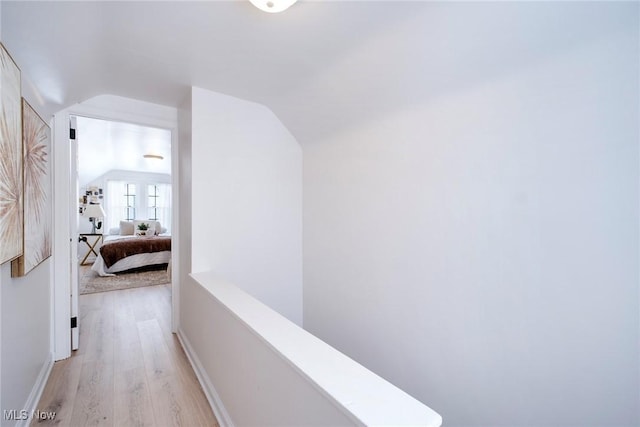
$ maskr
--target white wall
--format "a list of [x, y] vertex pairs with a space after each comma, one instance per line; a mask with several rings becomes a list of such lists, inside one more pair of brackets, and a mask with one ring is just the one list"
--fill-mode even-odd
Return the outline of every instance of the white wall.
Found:
[[[36, 267], [24, 277], [11, 279], [11, 262], [0, 265], [0, 287], [1, 291], [0, 308], [0, 379], [0, 424], [4, 426], [14, 425], [15, 421], [4, 419], [4, 410], [29, 410], [43, 374], [49, 369], [52, 360], [51, 349], [52, 324], [51, 319], [51, 290], [52, 284], [51, 257]], [[40, 104], [30, 91], [24, 92], [29, 78], [23, 74], [23, 96], [38, 112]], [[52, 155], [49, 161], [53, 161]]]
[[[3, 264], [0, 268], [2, 291], [2, 315], [1, 319], [2, 363], [0, 374], [2, 378], [2, 395], [1, 410], [31, 410], [29, 400], [41, 377], [43, 370], [47, 370], [52, 359], [51, 350], [51, 257], [23, 277], [11, 279], [10, 263]], [[2, 418], [1, 426], [14, 426], [14, 422]]]
[[[217, 419], [221, 425], [258, 426], [335, 426], [346, 425], [383, 426], [387, 425], [440, 426], [443, 419], [428, 407], [331, 347], [215, 273], [194, 273], [183, 285], [183, 300], [189, 308], [189, 314], [181, 325], [180, 337], [213, 406]], [[183, 331], [189, 331], [188, 341]]]
[[[179, 243], [181, 249], [178, 260], [180, 271], [179, 281], [182, 287], [182, 293], [188, 292], [186, 286], [190, 281], [192, 245], [192, 172], [192, 101], [191, 90], [188, 95], [178, 109], [179, 150], [174, 158], [178, 163], [178, 179], [180, 202], [176, 205], [180, 220], [178, 224], [179, 230]], [[180, 319], [178, 323], [182, 324], [181, 318], [189, 313], [191, 309], [185, 301], [185, 299], [181, 294], [180, 299]]]
[[302, 321], [302, 155], [300, 146], [272, 112], [264, 106], [202, 89], [192, 88], [192, 272], [215, 271], [299, 325]]
[[[249, 326], [243, 318], [220, 301], [218, 294], [213, 294], [196, 279], [189, 277], [183, 283], [182, 297], [188, 314], [181, 323], [184, 333], [181, 337], [192, 359], [197, 360], [201, 378], [205, 378], [204, 387], [213, 402], [212, 406], [221, 425], [255, 426], [259, 425], [326, 426], [339, 426], [356, 425], [352, 417], [303, 374], [268, 342]], [[272, 319], [262, 311], [269, 311], [255, 302], [249, 304], [250, 318], [259, 318], [268, 324]], [[283, 334], [291, 340], [291, 335], [287, 329]], [[249, 301], [253, 298], [245, 296]]]
[[[361, 104], [362, 112], [387, 111], [304, 146], [304, 327], [438, 411], [448, 426], [476, 425], [603, 426], [639, 424], [639, 318], [638, 297], [639, 93], [638, 4], [564, 4], [557, 2], [542, 6], [531, 3], [455, 4], [433, 6], [440, 26], [429, 27], [432, 37], [421, 40], [446, 60], [437, 62], [418, 48], [396, 67], [398, 82], [415, 94], [378, 104]], [[441, 91], [428, 94], [422, 87], [440, 85]], [[459, 68], [461, 59], [478, 65]], [[493, 16], [480, 19], [475, 9]], [[514, 48], [519, 55], [504, 54]]]

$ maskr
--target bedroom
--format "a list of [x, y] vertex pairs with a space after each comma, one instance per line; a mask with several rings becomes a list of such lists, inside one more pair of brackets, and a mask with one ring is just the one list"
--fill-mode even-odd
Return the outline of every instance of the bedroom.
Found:
[[80, 295], [134, 287], [165, 284], [170, 286], [170, 271], [167, 272], [171, 257], [171, 131], [141, 126], [129, 123], [117, 122], [77, 116], [77, 121], [78, 232], [78, 283]]

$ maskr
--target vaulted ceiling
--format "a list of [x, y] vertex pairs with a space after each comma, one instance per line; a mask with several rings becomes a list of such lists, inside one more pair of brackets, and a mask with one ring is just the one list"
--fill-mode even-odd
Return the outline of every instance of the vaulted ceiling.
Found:
[[[171, 134], [169, 130], [136, 125], [129, 123], [116, 122], [84, 117], [77, 117], [78, 157], [78, 178], [81, 188], [109, 171], [118, 170], [165, 174], [171, 174]], [[145, 155], [159, 156], [163, 158], [144, 158]]]
[[[183, 101], [192, 85], [264, 104], [273, 110], [301, 143], [309, 143], [386, 114], [396, 113], [439, 97], [478, 86], [491, 79], [513, 73], [623, 27], [628, 23], [607, 17], [605, 1], [575, 7], [571, 2], [537, 2], [317, 1], [300, 1], [284, 13], [270, 14], [259, 11], [246, 0], [188, 2], [184, 1], [42, 1], [1, 1], [1, 39], [23, 71], [24, 85], [39, 97], [41, 114], [47, 115], [97, 95], [112, 94], [175, 107]], [[566, 28], [565, 21], [577, 15], [588, 23], [584, 34]]]
[[[282, 14], [266, 14], [245, 1], [66, 2], [55, 1], [35, 2], [2, 2], [2, 40], [47, 104], [47, 113], [100, 94], [113, 94], [176, 107], [186, 97], [188, 88], [193, 85], [265, 104], [278, 113], [277, 106], [285, 102], [291, 110], [306, 110], [310, 104], [318, 105], [319, 98], [340, 97], [347, 85], [337, 86], [325, 80], [324, 73], [349, 58], [379, 32], [393, 27], [394, 22], [412, 18], [407, 8], [394, 9], [384, 2], [365, 6], [359, 2], [337, 3], [301, 2]], [[343, 77], [357, 87], [385, 69], [386, 58], [375, 57]], [[335, 102], [328, 101], [329, 110], [320, 114], [330, 114]], [[321, 90], [310, 93], [303, 89], [317, 87]], [[412, 10], [425, 7], [416, 3]], [[315, 114], [314, 121], [323, 119]]]

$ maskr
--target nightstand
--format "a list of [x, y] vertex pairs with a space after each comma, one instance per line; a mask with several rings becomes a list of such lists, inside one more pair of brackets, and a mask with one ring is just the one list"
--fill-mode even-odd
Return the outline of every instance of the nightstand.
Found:
[[85, 243], [89, 248], [89, 249], [80, 263], [80, 265], [85, 265], [88, 257], [93, 254], [97, 257], [98, 255], [97, 250], [99, 250], [99, 244], [101, 244], [103, 240], [103, 234], [91, 233], [79, 233], [79, 241]]

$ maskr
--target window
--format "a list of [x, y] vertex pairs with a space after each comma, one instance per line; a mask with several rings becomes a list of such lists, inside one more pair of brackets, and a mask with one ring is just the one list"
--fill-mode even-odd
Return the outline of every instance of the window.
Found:
[[118, 227], [121, 220], [132, 220], [136, 219], [136, 184], [126, 182], [126, 181], [107, 181], [106, 201], [105, 206], [107, 218], [106, 219], [108, 229]]
[[148, 185], [148, 215], [150, 220], [158, 220], [158, 197], [159, 199], [158, 190], [158, 185]]
[[150, 184], [141, 179], [128, 181], [118, 180], [108, 180], [107, 185], [105, 206], [107, 230], [118, 227], [120, 221], [140, 219], [156, 220], [170, 232], [171, 222], [171, 185], [162, 183]]
[[171, 224], [171, 186], [168, 184], [152, 184], [147, 186], [147, 197], [148, 201], [147, 206], [147, 215], [149, 220], [156, 220], [160, 222], [161, 226], [167, 228], [169, 231]]
[[126, 209], [126, 213], [125, 220], [130, 221], [136, 219], [136, 185], [128, 183], [126, 184], [125, 201]]

